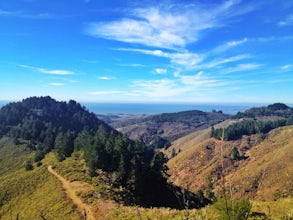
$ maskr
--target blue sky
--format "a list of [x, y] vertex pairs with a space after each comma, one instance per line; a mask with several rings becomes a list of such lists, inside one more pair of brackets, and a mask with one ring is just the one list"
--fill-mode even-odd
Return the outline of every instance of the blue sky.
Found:
[[228, 103], [271, 103], [276, 102], [293, 103], [293, 1], [283, 0], [268, 0], [264, 1], [236, 0], [167, 1], [131, 0], [108, 1], [104, 0], [52, 0], [48, 1], [38, 0], [0, 0], [0, 100], [20, 100], [27, 97], [49, 95], [58, 100], [66, 100], [73, 99], [84, 102], [155, 102]]

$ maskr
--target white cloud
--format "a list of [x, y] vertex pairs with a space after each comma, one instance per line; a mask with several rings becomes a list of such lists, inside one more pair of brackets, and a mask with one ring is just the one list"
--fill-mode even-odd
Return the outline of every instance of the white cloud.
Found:
[[209, 92], [213, 91], [213, 88], [226, 86], [235, 82], [216, 79], [210, 76], [205, 75], [204, 72], [201, 71], [196, 74], [192, 75], [182, 75], [178, 74], [176, 78], [172, 79], [166, 78], [158, 80], [140, 80], [134, 81], [132, 87], [136, 88], [130, 92], [132, 96], [142, 97], [161, 98], [174, 98], [179, 97], [192, 98], [194, 94], [200, 95], [202, 91]]
[[98, 79], [103, 80], [112, 80], [117, 78], [115, 77], [105, 76], [102, 76], [98, 77]]
[[0, 16], [13, 17], [23, 18], [28, 19], [46, 19], [53, 18], [54, 16], [48, 13], [28, 13], [21, 11], [9, 11], [1, 10], [0, 8]]
[[145, 65], [136, 63], [132, 63], [134, 64], [119, 64], [119, 66], [123, 66], [134, 67], [145, 67]]
[[293, 14], [291, 14], [287, 16], [286, 19], [283, 20], [278, 23], [279, 26], [292, 26], [293, 24]]
[[290, 64], [286, 64], [288, 65], [284, 65], [280, 67], [281, 69], [286, 70], [291, 69], [292, 65]]
[[52, 82], [54, 83], [49, 83], [49, 85], [54, 86], [61, 86], [66, 85], [64, 83]]
[[122, 93], [121, 91], [113, 90], [109, 90], [105, 91], [92, 91], [87, 94], [94, 95], [112, 95]]
[[240, 55], [239, 55], [231, 57], [226, 58], [216, 59], [210, 62], [208, 62], [202, 65], [201, 68], [205, 68], [205, 69], [209, 68], [213, 68], [222, 64], [224, 64], [238, 61], [249, 58], [250, 56], [247, 54], [242, 54]]
[[261, 65], [259, 64], [251, 63], [248, 63], [244, 64], [238, 64], [237, 66], [225, 69], [223, 72], [225, 74], [227, 74], [235, 72], [249, 71], [254, 70], [260, 67]]
[[164, 52], [161, 50], [152, 50], [140, 49], [124, 48], [120, 48], [117, 50], [120, 50], [131, 51], [145, 54], [159, 57], [168, 58], [172, 64], [178, 65], [187, 69], [192, 69], [196, 67], [202, 61], [203, 61], [204, 56], [196, 53], [192, 53], [187, 51], [181, 52]]
[[156, 68], [154, 71], [155, 74], [163, 75], [167, 73], [168, 72], [167, 69], [160, 68]]
[[75, 73], [73, 71], [65, 70], [49, 70], [44, 68], [34, 67], [26, 65], [18, 65], [18, 66], [29, 69], [36, 71], [40, 73], [55, 75], [71, 75]]
[[216, 53], [223, 52], [235, 47], [243, 44], [247, 42], [248, 40], [249, 39], [245, 38], [244, 39], [236, 41], [234, 41], [236, 40], [227, 42], [224, 44], [219, 46], [212, 50], [212, 52]]
[[175, 97], [190, 90], [191, 89], [185, 87], [179, 86], [177, 81], [176, 80], [166, 79], [161, 79], [159, 80], [142, 80], [134, 81], [132, 86], [135, 88], [131, 93], [135, 96], [149, 97], [154, 98]]
[[202, 87], [216, 87], [221, 86], [224, 84], [218, 80], [210, 78], [206, 76], [204, 76], [204, 74], [201, 70], [200, 72], [194, 75], [181, 75], [180, 78], [182, 83], [186, 85], [190, 85], [195, 86], [194, 89], [198, 89]]
[[197, 41], [201, 32], [205, 31], [212, 28], [224, 26], [224, 21], [227, 23], [227, 19], [254, 10], [251, 8], [237, 7], [241, 1], [231, 0], [217, 5], [213, 4], [208, 7], [199, 3], [186, 5], [181, 4], [173, 5], [144, 8], [137, 8], [127, 12], [127, 16], [119, 20], [108, 22], [99, 22], [89, 24], [86, 29], [86, 34], [96, 37], [149, 46], [164, 48], [184, 48], [188, 44]]

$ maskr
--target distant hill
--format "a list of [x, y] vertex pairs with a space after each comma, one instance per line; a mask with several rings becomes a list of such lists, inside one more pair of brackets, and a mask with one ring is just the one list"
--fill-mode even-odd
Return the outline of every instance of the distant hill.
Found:
[[169, 147], [171, 142], [179, 138], [189, 134], [195, 131], [204, 129], [212, 125], [216, 124], [229, 118], [230, 116], [219, 111], [210, 112], [206, 112], [195, 110], [186, 111], [175, 113], [166, 113], [155, 115], [149, 115], [151, 116], [143, 115], [134, 116], [114, 115], [99, 115], [98, 117], [108, 123], [113, 127], [119, 131], [127, 135], [130, 139], [134, 140], [138, 140], [149, 146], [156, 148], [165, 148]]
[[253, 108], [247, 110], [243, 113], [239, 113], [232, 118], [240, 120], [238, 122], [229, 126], [223, 131], [223, 128], [216, 129], [212, 128], [211, 136], [215, 138], [220, 139], [224, 138], [224, 140], [235, 140], [239, 139], [244, 135], [250, 135], [260, 133], [265, 134], [272, 130], [276, 128], [281, 127], [288, 125], [293, 125], [293, 109], [284, 104], [280, 103], [269, 105], [267, 107]]
[[271, 117], [282, 117], [284, 118], [293, 117], [293, 108], [290, 107], [285, 104], [281, 103], [277, 103], [262, 107], [257, 107], [249, 109], [243, 112], [239, 112], [232, 118], [246, 118], [244, 117], [251, 118], [261, 118], [270, 116]]

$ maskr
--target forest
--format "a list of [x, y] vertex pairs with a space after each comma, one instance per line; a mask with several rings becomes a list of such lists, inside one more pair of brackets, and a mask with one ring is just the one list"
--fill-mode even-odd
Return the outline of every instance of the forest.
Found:
[[211, 137], [213, 137], [219, 140], [223, 138], [223, 140], [228, 141], [241, 139], [243, 135], [250, 135], [254, 134], [261, 133], [265, 134], [274, 129], [280, 127], [291, 125], [293, 125], [293, 118], [291, 117], [287, 119], [272, 120], [266, 121], [262, 121], [247, 119], [233, 124], [224, 129], [224, 135], [223, 132], [223, 128], [214, 129], [216, 128], [212, 127], [211, 130]]

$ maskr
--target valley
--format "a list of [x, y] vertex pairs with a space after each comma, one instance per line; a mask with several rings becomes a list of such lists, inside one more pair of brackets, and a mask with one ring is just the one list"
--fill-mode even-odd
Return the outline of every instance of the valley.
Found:
[[[73, 101], [60, 103], [48, 97], [26, 99], [22, 102], [2, 107], [0, 113], [1, 124], [0, 155], [0, 219], [85, 219], [119, 219], [226, 219], [227, 215], [242, 215], [243, 219], [292, 219], [293, 196], [292, 180], [293, 172], [293, 158], [292, 147], [293, 127], [291, 123], [292, 112], [291, 108], [278, 104], [250, 110], [232, 117], [218, 112], [207, 113], [199, 111], [172, 113], [151, 116], [139, 115], [98, 116], [103, 122], [84, 110], [79, 104]], [[232, 132], [243, 132], [247, 128], [242, 125], [251, 126], [250, 120], [258, 121], [253, 126], [268, 126], [260, 121], [271, 122], [265, 132], [251, 132], [233, 140], [211, 137], [213, 132], [222, 132], [224, 138], [226, 130]], [[245, 214], [239, 214], [238, 206], [246, 209]], [[229, 212], [225, 211], [225, 199]], [[162, 146], [158, 143], [169, 143]], [[112, 130], [114, 126], [118, 131]]]

